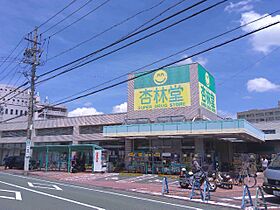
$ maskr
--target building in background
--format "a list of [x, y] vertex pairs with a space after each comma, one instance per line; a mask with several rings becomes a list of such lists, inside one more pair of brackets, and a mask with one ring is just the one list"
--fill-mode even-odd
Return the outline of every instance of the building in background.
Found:
[[240, 119], [245, 119], [250, 122], [253, 123], [265, 122], [280, 121], [280, 99], [278, 102], [278, 107], [266, 109], [256, 109], [240, 112], [237, 113], [237, 118]]
[[[28, 109], [29, 103], [29, 90], [25, 90], [21, 88], [15, 91], [16, 87], [11, 86], [3, 84], [0, 84], [0, 98], [4, 98], [0, 102], [0, 122], [8, 120], [12, 122], [23, 121], [27, 120]], [[34, 115], [36, 119], [51, 119], [58, 118], [67, 117], [68, 111], [65, 106], [53, 106], [46, 101], [42, 103], [40, 100], [39, 93], [35, 97], [35, 106], [36, 110], [40, 110]], [[11, 93], [8, 95], [6, 94]]]
[[[2, 98], [0, 107], [1, 111], [0, 116], [0, 121], [4, 121], [9, 119], [16, 118], [15, 120], [25, 120], [27, 119], [27, 115], [29, 102], [29, 90], [27, 90], [23, 91], [23, 89], [19, 89], [15, 91], [16, 87], [11, 86], [3, 84], [0, 84], [0, 98]], [[22, 116], [23, 117], [18, 117], [18, 116]]]
[[37, 111], [38, 109], [39, 111], [35, 113], [35, 119], [50, 119], [63, 118], [68, 116], [68, 112], [67, 107], [63, 106], [54, 106], [48, 103], [40, 103], [36, 104]]

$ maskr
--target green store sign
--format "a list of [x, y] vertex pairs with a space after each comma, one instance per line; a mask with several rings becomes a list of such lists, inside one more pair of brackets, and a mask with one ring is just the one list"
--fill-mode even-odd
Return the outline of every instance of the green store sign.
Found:
[[199, 91], [199, 100], [200, 106], [201, 106], [210, 111], [214, 113], [217, 113], [216, 106], [216, 95], [215, 80], [213, 76], [208, 72], [199, 64], [198, 65], [198, 71]]
[[[134, 80], [134, 110], [147, 110], [167, 108], [174, 108], [181, 107], [190, 106], [191, 102], [190, 89], [190, 77], [189, 68], [188, 64], [183, 66], [169, 67], [170, 68], [161, 69], [153, 73], [145, 75]], [[141, 75], [141, 73], [134, 75], [136, 76]]]

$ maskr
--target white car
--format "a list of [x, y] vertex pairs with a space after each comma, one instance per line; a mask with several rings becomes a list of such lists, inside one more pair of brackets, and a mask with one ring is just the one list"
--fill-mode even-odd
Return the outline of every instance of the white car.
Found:
[[276, 158], [272, 161], [268, 167], [264, 172], [264, 179], [263, 188], [266, 193], [280, 197], [280, 154], [278, 154]]

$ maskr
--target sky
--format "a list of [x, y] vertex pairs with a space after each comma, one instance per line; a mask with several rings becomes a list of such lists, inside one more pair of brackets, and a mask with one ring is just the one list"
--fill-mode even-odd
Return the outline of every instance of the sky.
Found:
[[[77, 92], [93, 87], [116, 77], [127, 73], [230, 29], [268, 14], [280, 9], [280, 0], [231, 0], [167, 30], [115, 53], [98, 60], [90, 64], [48, 81], [36, 87], [42, 101], [47, 96], [50, 103], [54, 103]], [[130, 33], [145, 22], [180, 0], [109, 0], [76, 0], [73, 4], [46, 24], [39, 28], [43, 52], [41, 57], [42, 63], [37, 69], [37, 76], [105, 46]], [[201, 63], [216, 78], [217, 108], [220, 115], [227, 117], [235, 117], [237, 112], [252, 109], [258, 109], [276, 107], [280, 96], [280, 48], [280, 24], [223, 47], [184, 61], [184, 63], [195, 62]], [[11, 51], [24, 36], [67, 5], [71, 0], [50, 1], [46, 0], [12, 0], [2, 0], [0, 10], [0, 83], [8, 84], [17, 86], [23, 83], [25, 79], [22, 73], [26, 65], [8, 62], [1, 65], [1, 61], [7, 57]], [[66, 104], [71, 116], [81, 115], [122, 112], [126, 111], [127, 99], [127, 83], [108, 90]], [[259, 21], [227, 35], [147, 68], [145, 70], [153, 68], [189, 56], [196, 52], [276, 21], [280, 21], [280, 11]], [[101, 32], [143, 10], [147, 10], [137, 16], [73, 50], [53, 59], [50, 58]], [[144, 33], [146, 34], [200, 10], [219, 1], [220, 0], [208, 0], [208, 1]], [[195, 3], [200, 0], [186, 0], [154, 20], [153, 23]], [[81, 20], [50, 38], [49, 36], [72, 23], [103, 3], [105, 4]], [[22, 50], [27, 46], [28, 42], [24, 40], [10, 57], [22, 58]], [[46, 32], [44, 32], [87, 2], [90, 2], [76, 13]], [[116, 45], [110, 49], [116, 49]], [[43, 62], [47, 59], [51, 59], [47, 62]], [[119, 81], [127, 78], [122, 77]]]

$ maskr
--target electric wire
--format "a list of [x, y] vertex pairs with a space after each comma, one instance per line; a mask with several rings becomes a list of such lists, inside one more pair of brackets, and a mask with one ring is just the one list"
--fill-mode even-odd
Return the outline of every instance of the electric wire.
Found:
[[49, 38], [53, 37], [54, 36], [68, 28], [72, 26], [83, 19], [97, 10], [111, 1], [112, 0], [107, 0], [105, 1], [96, 7], [94, 8], [90, 11], [76, 20], [70, 24], [55, 32], [48, 37]]
[[[54, 78], [60, 75], [64, 74], [73, 70], [81, 67], [101, 58], [116, 52], [127, 47], [145, 39], [161, 32], [178, 24], [209, 10], [229, 0], [223, 0], [202, 10], [173, 23], [156, 31], [129, 43], [123, 46], [109, 52], [91, 60], [85, 62], [75, 67], [70, 68], [63, 71], [55, 75], [51, 76], [51, 78]], [[170, 18], [177, 14], [177, 15], [198, 5], [208, 0], [203, 0], [180, 11], [175, 14], [163, 19], [152, 25], [132, 34], [123, 39], [121, 39], [107, 46], [88, 54], [88, 55], [82, 57], [64, 65], [54, 69], [46, 72], [38, 76], [38, 78], [45, 76], [61, 69], [62, 68], [66, 67], [91, 56], [98, 53], [103, 51], [108, 48], [113, 46], [129, 38], [149, 29], [149, 28], [153, 27]]]
[[161, 12], [153, 17], [149, 20], [145, 22], [139, 26], [130, 33], [123, 37], [121, 38], [124, 38], [144, 27], [144, 26], [149, 24], [150, 23], [154, 20], [161, 16], [165, 13], [177, 6], [181, 4], [187, 0], [182, 0], [172, 5], [165, 9]]
[[[13, 49], [9, 55], [8, 55], [4, 61], [0, 62], [0, 68], [6, 61], [6, 60], [10, 58], [11, 56], [23, 41], [25, 39], [23, 38], [22, 38], [15, 47], [14, 49], [13, 47]], [[1, 74], [3, 72], [0, 72], [0, 76]]]
[[[4, 80], [4, 79], [11, 74], [9, 73], [13, 73], [12, 72], [15, 68], [16, 67], [12, 68], [12, 70], [11, 70], [3, 76], [0, 78], [0, 81]], [[10, 63], [2, 70], [4, 71], [1, 71], [0, 75], [1, 75], [5, 72], [7, 72], [5, 71], [9, 69], [9, 67], [14, 63]], [[23, 55], [24, 49], [20, 51], [19, 52], [16, 56], [15, 58], [18, 59], [18, 58], [22, 53]], [[18, 64], [16, 66], [20, 64], [18, 62]]]
[[[119, 26], [142, 14], [147, 12], [157, 7], [162, 4], [165, 0], [162, 0], [162, 1], [155, 5], [153, 5], [153, 6], [138, 12], [119, 22], [113, 25], [99, 33], [94, 35], [87, 39], [77, 44], [72, 47], [65, 50], [53, 56], [46, 60], [48, 61], [52, 60], [81, 46], [93, 40]], [[163, 11], [158, 15], [147, 21], [139, 27], [136, 28], [132, 33], [135, 31], [139, 30], [139, 29], [152, 21], [156, 18], [160, 16], [169, 10], [187, 0], [181, 0], [180, 2], [172, 5], [170, 7]]]
[[[203, 0], [199, 2], [190, 6], [165, 18], [151, 25], [126, 37], [122, 39], [118, 39], [118, 40], [102, 48], [90, 53], [75, 60], [61, 66], [47, 72], [40, 75], [38, 76], [41, 77], [47, 75], [54, 72], [71, 65], [87, 58], [92, 56], [97, 53], [101, 52], [115, 45], [128, 39], [129, 38], [141, 33], [164, 22], [176, 16], [193, 8], [209, 0]], [[229, 0], [223, 0], [222, 3], [223, 3]]]
[[[123, 49], [136, 43], [145, 39], [161, 32], [180, 23], [198, 15], [212, 8], [217, 6], [226, 1], [227, 0], [225, 0], [218, 3], [204, 9], [189, 16], [178, 21], [160, 29], [145, 36], [131, 42], [123, 46], [109, 52], [90, 60], [76, 66], [72, 67], [54, 75], [47, 78], [38, 82], [37, 84], [43, 82], [45, 82], [51, 79], [53, 79], [59, 76], [74, 70], [90, 63], [100, 59], [114, 53], [119, 51]], [[43, 75], [39, 75], [38, 78], [39, 78]], [[45, 73], [44, 73], [43, 76], [47, 74]]]
[[226, 41], [208, 48], [204, 50], [198, 52], [191, 55], [175, 61], [171, 62], [160, 67], [143, 73], [138, 75], [119, 82], [105, 87], [95, 91], [67, 100], [64, 101], [59, 103], [54, 104], [53, 106], [56, 106], [67, 103], [86, 97], [97, 93], [103, 91], [120, 85], [144, 76], [152, 73], [159, 70], [173, 65], [191, 58], [205, 53], [213, 50], [214, 49], [219, 48], [223, 46], [253, 34], [271, 27], [276, 25], [280, 23], [280, 21], [277, 21], [273, 23], [257, 29], [249, 32], [245, 34], [238, 36]]
[[61, 13], [66, 9], [76, 2], [78, 0], [72, 0], [71, 2], [62, 9], [56, 13], [48, 19], [39, 25], [38, 28], [42, 27], [44, 25], [54, 18]]
[[63, 22], [70, 17], [82, 9], [90, 3], [92, 2], [92, 0], [88, 0], [86, 3], [81, 6], [76, 10], [71, 13], [61, 20], [59, 21], [55, 24], [50, 27], [41, 33], [42, 34], [43, 34], [49, 31], [58, 25]]
[[[119, 76], [109, 80], [102, 83], [86, 89], [78, 92], [78, 93], [73, 94], [58, 101], [54, 102], [55, 103], [62, 101], [75, 96], [83, 93], [88, 91], [99, 87], [105, 84], [110, 83], [123, 77], [128, 76], [128, 75], [139, 71], [158, 63], [178, 55], [184, 53], [189, 50], [202, 45], [208, 42], [212, 41], [225, 35], [235, 31], [246, 26], [266, 18], [270, 16], [279, 12], [280, 10], [276, 10], [276, 11], [270, 13], [266, 15], [261, 17], [245, 23], [239, 26], [226, 31], [210, 38], [206, 40], [195, 44], [177, 52], [172, 54], [168, 56], [155, 61], [149, 64], [143, 66], [135, 70], [128, 73], [123, 74]], [[262, 58], [269, 56], [267, 55]], [[273, 50], [274, 51], [277, 49]]]
[[[204, 50], [202, 50], [189, 56], [183, 58], [164, 65], [158, 68], [144, 72], [143, 73], [114, 84], [108, 86], [100, 89], [71, 99], [58, 103], [52, 105], [52, 106], [56, 106], [67, 103], [86, 97], [97, 93], [114, 87], [125, 83], [136, 79], [152, 73], [156, 71], [173, 65], [191, 58], [205, 53], [221, 47], [246, 37], [253, 34], [271, 27], [276, 25], [280, 23], [280, 20], [275, 22], [267, 25], [251, 31], [242, 35], [238, 36], [226, 41], [208, 48]], [[2, 122], [6, 122], [13, 119], [9, 119], [4, 121]], [[43, 110], [43, 108], [39, 110], [39, 111]]]

